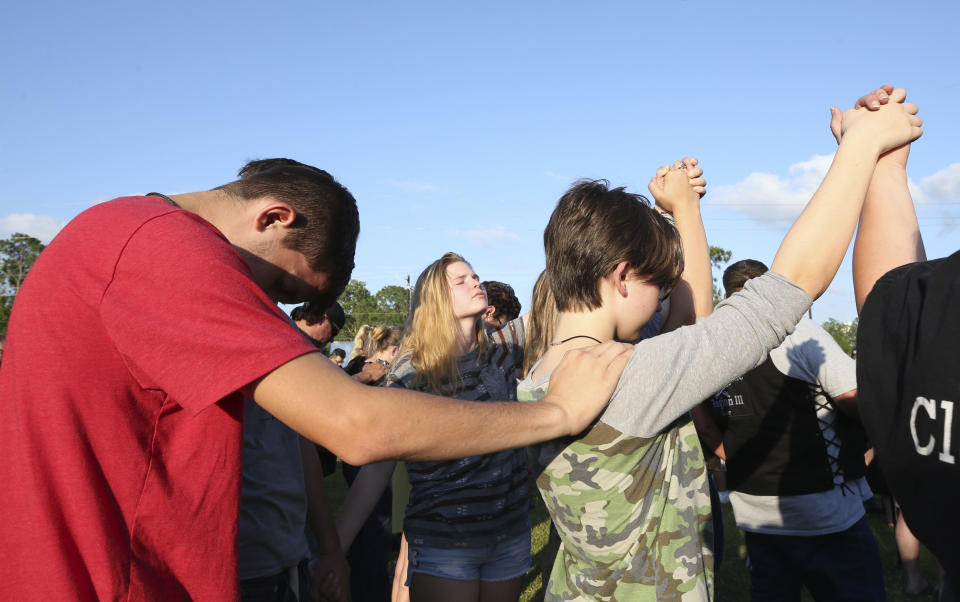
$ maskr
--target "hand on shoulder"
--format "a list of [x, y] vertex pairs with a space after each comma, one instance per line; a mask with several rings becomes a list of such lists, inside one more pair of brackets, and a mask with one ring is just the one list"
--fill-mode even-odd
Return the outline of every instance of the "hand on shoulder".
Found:
[[549, 390], [544, 402], [553, 404], [564, 412], [565, 434], [574, 435], [584, 430], [600, 413], [607, 404], [634, 349], [633, 345], [609, 341], [601, 344], [570, 350], [566, 352], [563, 358], [551, 374]]

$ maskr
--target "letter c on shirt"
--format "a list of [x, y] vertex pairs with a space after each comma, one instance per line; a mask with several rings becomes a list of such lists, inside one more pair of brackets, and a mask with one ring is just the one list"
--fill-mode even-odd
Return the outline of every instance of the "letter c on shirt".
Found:
[[935, 439], [931, 436], [926, 444], [921, 447], [918, 438], [916, 423], [918, 409], [922, 406], [928, 416], [931, 420], [935, 419], [936, 406], [934, 401], [929, 400], [919, 395], [916, 399], [911, 411], [910, 424], [911, 435], [917, 452], [922, 455], [927, 456], [931, 454], [935, 445]]

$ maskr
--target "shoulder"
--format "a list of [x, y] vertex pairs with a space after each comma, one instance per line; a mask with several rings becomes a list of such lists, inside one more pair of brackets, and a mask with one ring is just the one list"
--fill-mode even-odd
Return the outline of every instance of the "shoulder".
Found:
[[806, 317], [804, 317], [798, 322], [794, 333], [788, 336], [787, 340], [795, 344], [810, 341], [816, 341], [822, 343], [836, 344], [832, 336], [823, 327]]
[[771, 356], [775, 359], [782, 357], [787, 358], [793, 363], [799, 362], [814, 363], [819, 363], [838, 345], [831, 335], [820, 326], [805, 316], [798, 322], [793, 333], [787, 336], [780, 346], [771, 351]]
[[156, 197], [125, 197], [101, 204], [82, 214], [86, 229], [92, 227], [107, 235], [96, 237], [106, 246], [113, 244], [119, 257], [132, 256], [143, 265], [166, 264], [175, 269], [179, 266], [204, 265], [211, 275], [215, 275], [216, 270], [210, 268], [210, 261], [235, 267], [247, 272], [246, 264], [236, 250], [219, 230], [197, 214], [174, 207]]
[[[956, 310], [960, 302], [960, 250], [949, 257], [914, 263], [895, 268], [879, 279], [864, 303], [858, 333], [858, 361], [864, 387], [876, 391], [878, 381], [898, 390], [914, 382], [932, 383], [955, 372], [957, 335], [960, 331], [960, 314]], [[936, 394], [954, 395], [948, 390]], [[925, 390], [924, 396], [930, 397], [930, 390]], [[909, 378], [902, 378], [907, 373], [914, 375]], [[918, 381], [919, 372], [925, 376]]]
[[795, 331], [777, 348], [771, 351], [770, 358], [779, 371], [789, 376], [814, 384], [818, 384], [830, 394], [835, 396], [856, 388], [856, 362], [848, 356], [830, 334], [820, 326], [808, 318], [803, 318], [798, 323]]
[[518, 317], [489, 332], [488, 335], [492, 343], [496, 345], [523, 345], [523, 340], [524, 330], [522, 317]]
[[196, 229], [204, 230], [222, 237], [217, 229], [198, 215], [171, 205], [161, 199], [155, 197], [135, 196], [118, 198], [94, 206], [77, 216], [70, 224], [85, 225], [95, 224], [104, 231], [118, 232], [131, 231], [135, 232], [145, 225], [159, 220], [169, 228]]
[[878, 322], [889, 320], [893, 323], [900, 314], [914, 315], [923, 311], [929, 298], [937, 306], [951, 299], [955, 300], [960, 294], [960, 250], [948, 257], [909, 264], [895, 268], [882, 276], [877, 282], [866, 299], [861, 315], [861, 321], [876, 328]]
[[530, 375], [520, 381], [517, 385], [517, 401], [540, 401], [546, 397], [549, 386], [549, 375], [534, 380]]
[[[180, 231], [184, 233], [179, 237], [189, 241], [198, 238], [203, 241], [207, 236], [197, 236], [197, 229], [203, 230], [214, 238], [220, 234], [215, 228], [198, 216], [170, 205], [162, 200], [151, 197], [123, 197], [95, 205], [79, 214], [65, 226], [48, 247], [54, 255], [61, 246], [69, 254], [75, 254], [79, 248], [83, 253], [104, 257], [111, 254], [118, 255], [123, 251], [130, 240], [138, 235], [159, 230], [170, 232]], [[220, 236], [222, 243], [227, 242]]]
[[386, 378], [386, 382], [390, 386], [402, 387], [406, 388], [410, 386], [411, 382], [416, 371], [412, 363], [412, 352], [406, 352], [402, 355], [397, 357], [392, 366], [390, 372]]

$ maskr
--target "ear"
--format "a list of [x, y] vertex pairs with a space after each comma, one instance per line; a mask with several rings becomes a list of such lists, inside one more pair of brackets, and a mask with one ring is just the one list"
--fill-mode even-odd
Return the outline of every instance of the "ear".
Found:
[[267, 230], [272, 227], [284, 229], [292, 227], [297, 215], [295, 210], [289, 205], [285, 203], [271, 199], [265, 199], [256, 210], [256, 226], [258, 231], [262, 232]]
[[614, 271], [611, 276], [613, 277], [613, 284], [618, 293], [623, 297], [627, 297], [627, 291], [625, 283], [630, 267], [630, 262], [623, 261], [618, 263]]
[[494, 314], [496, 310], [495, 306], [489, 304], [487, 310], [483, 313], [483, 318], [493, 317]]

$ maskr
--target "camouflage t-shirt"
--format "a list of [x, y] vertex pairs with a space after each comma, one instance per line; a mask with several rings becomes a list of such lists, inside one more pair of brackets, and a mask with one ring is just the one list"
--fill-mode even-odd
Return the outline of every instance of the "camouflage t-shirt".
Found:
[[[709, 600], [713, 578], [713, 556], [708, 544], [713, 541], [710, 503], [702, 452], [693, 424], [687, 416], [652, 438], [632, 437], [600, 422], [578, 439], [568, 440], [560, 450], [555, 442], [541, 449], [539, 458], [554, 456], [536, 479], [538, 487], [561, 538], [561, 547], [552, 571], [545, 599], [550, 601], [585, 600]], [[518, 401], [540, 400], [546, 395], [547, 383], [534, 388], [525, 380], [518, 388]]]
[[[681, 329], [637, 343], [608, 407], [595, 425], [580, 437], [555, 441], [536, 447], [534, 456], [541, 466], [537, 484], [562, 541], [546, 593], [546, 601], [625, 601], [662, 600], [697, 601], [713, 599], [713, 537], [709, 495], [702, 451], [687, 411], [735, 378], [763, 362], [769, 352], [789, 334], [812, 301], [804, 291], [779, 274], [771, 272], [748, 281], [744, 289], [718, 305], [713, 314]], [[517, 400], [530, 402], [545, 397], [550, 374], [542, 374], [535, 382], [529, 378], [517, 385]]]

